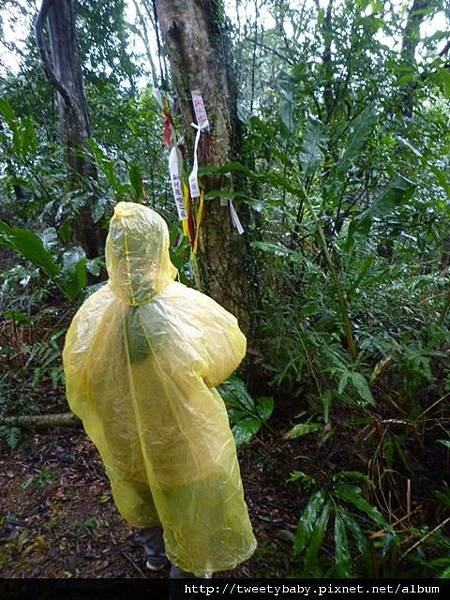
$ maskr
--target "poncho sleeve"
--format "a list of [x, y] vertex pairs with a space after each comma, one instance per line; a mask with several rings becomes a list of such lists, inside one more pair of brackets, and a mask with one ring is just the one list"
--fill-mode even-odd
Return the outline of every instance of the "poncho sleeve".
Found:
[[198, 305], [201, 310], [197, 313], [203, 333], [199, 349], [202, 356], [202, 372], [200, 373], [208, 387], [212, 388], [217, 386], [230, 376], [237, 368], [246, 354], [246, 338], [240, 329], [236, 318], [208, 296], [201, 294], [202, 298]]
[[90, 382], [86, 374], [86, 368], [93, 360], [101, 344], [95, 344], [96, 339], [101, 340], [102, 331], [99, 332], [99, 325], [103, 320], [107, 322], [108, 311], [114, 308], [114, 296], [106, 284], [96, 292], [87, 298], [75, 315], [66, 334], [65, 344], [62, 356], [66, 381], [66, 395], [71, 411], [82, 420], [87, 418], [91, 410], [91, 405], [89, 399]]

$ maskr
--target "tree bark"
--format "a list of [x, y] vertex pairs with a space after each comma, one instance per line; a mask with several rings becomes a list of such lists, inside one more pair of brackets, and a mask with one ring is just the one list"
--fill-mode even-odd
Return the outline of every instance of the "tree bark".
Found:
[[[66, 160], [69, 170], [68, 186], [71, 191], [78, 189], [86, 178], [96, 178], [95, 165], [87, 159], [83, 150], [88, 149], [87, 141], [91, 134], [89, 120], [88, 108], [83, 83], [81, 66], [72, 4], [72, 0], [43, 0], [35, 25], [36, 40], [40, 53], [45, 74], [55, 90], [60, 122], [61, 136], [66, 148]], [[80, 209], [74, 224], [74, 240], [84, 248], [88, 256], [96, 256], [103, 253], [104, 236], [99, 227], [94, 224], [91, 214], [93, 197]], [[51, 60], [48, 54], [44, 34], [44, 27], [47, 19], [51, 46]]]
[[[217, 0], [156, 0], [156, 6], [164, 47], [169, 59], [174, 84], [179, 97], [182, 115], [186, 128], [189, 146], [192, 151], [195, 130], [189, 124], [195, 120], [191, 97], [191, 90], [201, 90], [210, 126], [210, 136], [202, 133], [201, 164], [219, 167], [230, 161], [239, 159], [242, 141], [242, 133], [237, 114], [236, 95], [229, 69], [230, 60], [224, 33], [221, 29], [221, 2]], [[203, 285], [207, 293], [238, 316], [240, 323], [248, 334], [251, 328], [250, 307], [255, 301], [255, 287], [251, 276], [252, 263], [248, 241], [245, 235], [239, 236], [233, 226], [228, 206], [222, 206], [218, 199], [206, 200], [205, 213], [200, 234], [199, 257]], [[207, 191], [229, 188], [229, 179], [222, 175], [215, 175], [204, 179]], [[249, 226], [250, 212], [242, 205], [239, 209], [239, 216], [245, 227]]]

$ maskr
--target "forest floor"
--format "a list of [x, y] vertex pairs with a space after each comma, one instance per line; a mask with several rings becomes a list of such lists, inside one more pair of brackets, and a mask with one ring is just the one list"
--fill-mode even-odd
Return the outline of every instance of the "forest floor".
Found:
[[[137, 530], [127, 525], [119, 515], [111, 497], [108, 481], [97, 451], [82, 430], [55, 429], [44, 433], [29, 434], [24, 443], [13, 452], [3, 447], [0, 454], [0, 577], [64, 578], [75, 577], [128, 578], [167, 577], [168, 569], [156, 574], [146, 571], [143, 548], [136, 539]], [[258, 548], [252, 558], [224, 576], [243, 577], [276, 577], [289, 575], [295, 567], [291, 559], [292, 540], [299, 514], [304, 502], [297, 485], [286, 482], [295, 466], [295, 443], [290, 453], [280, 439], [282, 433], [265, 431], [240, 452], [241, 473], [251, 520], [258, 542]]]

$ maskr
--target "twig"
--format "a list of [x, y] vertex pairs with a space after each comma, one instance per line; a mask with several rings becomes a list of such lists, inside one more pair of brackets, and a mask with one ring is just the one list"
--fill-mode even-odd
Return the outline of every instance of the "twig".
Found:
[[[155, 0], [152, 0], [153, 20], [152, 20], [150, 12], [145, 3], [144, 4], [151, 19], [155, 32], [156, 36], [157, 46], [158, 60], [160, 69], [161, 79], [163, 89], [167, 89], [167, 73], [165, 59], [162, 50], [162, 46], [160, 38], [159, 27], [158, 15]], [[163, 69], [163, 63], [164, 65], [164, 72]]]
[[433, 534], [443, 527], [450, 521], [450, 517], [447, 517], [446, 519], [432, 530], [426, 534], [401, 555], [400, 560], [400, 561], [404, 559], [410, 552], [422, 543], [427, 539]]
[[406, 496], [407, 504], [407, 514], [410, 514], [411, 510], [411, 479], [407, 479], [407, 492]]
[[431, 405], [427, 408], [421, 413], [419, 415], [416, 419], [417, 420], [428, 412], [435, 406], [443, 400], [450, 396], [450, 392], [449, 392], [437, 400]]
[[[404, 521], [406, 520], [419, 510], [420, 507], [416, 507], [413, 511], [394, 521], [391, 525], [392, 529], [393, 528], [400, 524]], [[376, 531], [370, 535], [370, 539], [374, 539], [385, 536], [386, 535], [386, 531], [382, 529]]]
[[258, 46], [272, 53], [277, 56], [291, 65], [295, 65], [295, 61], [293, 60], [289, 57], [272, 47], [267, 45], [260, 42], [256, 42], [256, 46]]
[[147, 578], [147, 576], [142, 570], [133, 560], [128, 554], [122, 551], [122, 555], [129, 561], [140, 574], [143, 578]]

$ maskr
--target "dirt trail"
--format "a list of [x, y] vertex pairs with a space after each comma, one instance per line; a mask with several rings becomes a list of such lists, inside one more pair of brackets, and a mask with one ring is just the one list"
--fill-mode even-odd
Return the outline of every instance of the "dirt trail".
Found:
[[[156, 575], [146, 570], [143, 551], [136, 539], [136, 530], [128, 526], [117, 512], [112, 500], [107, 479], [100, 459], [95, 449], [82, 431], [53, 430], [45, 433], [30, 434], [23, 445], [13, 453], [3, 447], [0, 454], [0, 577], [64, 578], [69, 577], [135, 578], [168, 576], [166, 571]], [[251, 518], [259, 546], [254, 556], [234, 571], [233, 576], [241, 577], [258, 576], [283, 576], [292, 572], [290, 542], [302, 503], [295, 490], [284, 484], [291, 468], [289, 457], [278, 453], [279, 442], [271, 437], [265, 440], [255, 439], [240, 455], [241, 471]]]

